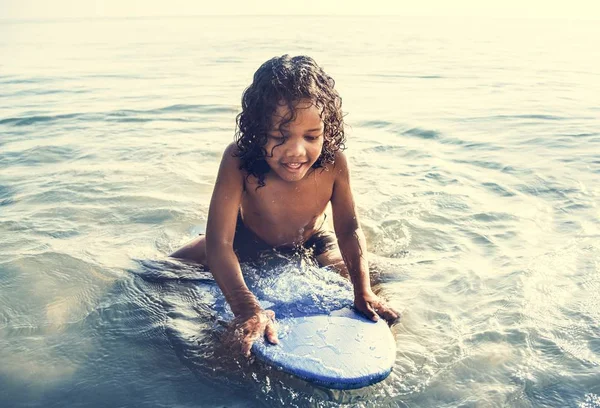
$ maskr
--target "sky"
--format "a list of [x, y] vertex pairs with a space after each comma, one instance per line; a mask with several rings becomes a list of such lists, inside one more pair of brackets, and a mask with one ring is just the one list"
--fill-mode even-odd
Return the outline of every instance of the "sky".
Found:
[[137, 17], [223, 15], [388, 15], [411, 16], [467, 17], [540, 18], [600, 19], [600, 0], [594, 0], [401, 0], [261, 0], [256, 2], [245, 0], [158, 0], [0, 0], [0, 20], [13, 19], [46, 19], [92, 17]]

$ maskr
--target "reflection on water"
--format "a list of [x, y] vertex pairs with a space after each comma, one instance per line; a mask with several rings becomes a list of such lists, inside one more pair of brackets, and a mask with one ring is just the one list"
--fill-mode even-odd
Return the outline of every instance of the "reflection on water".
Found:
[[[395, 18], [214, 18], [115, 20], [0, 23], [0, 47], [3, 57], [0, 77], [0, 177], [0, 406], [340, 406], [558, 406], [598, 407], [600, 395], [600, 205], [600, 125], [597, 23], [572, 21], [399, 19]], [[204, 229], [212, 187], [222, 150], [232, 139], [240, 97], [260, 62], [283, 52], [310, 54], [334, 76], [348, 114], [348, 154], [353, 170], [353, 187], [379, 290], [404, 317], [394, 329], [398, 350], [393, 374], [382, 383], [357, 391], [332, 391], [313, 386], [253, 361], [235, 361], [219, 342], [227, 310], [209, 272], [165, 258], [167, 254]], [[262, 268], [244, 266], [247, 281], [265, 302], [285, 313], [335, 308], [351, 301], [350, 286], [335, 274], [294, 261]]]

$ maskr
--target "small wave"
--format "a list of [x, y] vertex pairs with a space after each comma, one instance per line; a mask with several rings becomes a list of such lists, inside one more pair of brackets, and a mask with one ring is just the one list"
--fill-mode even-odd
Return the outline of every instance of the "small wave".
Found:
[[406, 146], [393, 145], [389, 145], [380, 145], [371, 147], [363, 150], [366, 154], [391, 155], [396, 158], [401, 157], [408, 157], [414, 159], [420, 158], [424, 158], [428, 157], [428, 153], [420, 150], [407, 148]]
[[7, 198], [9, 199], [0, 199], [0, 207], [5, 206], [7, 206], [15, 203], [15, 200], [11, 198]]
[[497, 115], [476, 117], [464, 118], [461, 120], [469, 122], [477, 122], [481, 121], [488, 122], [486, 121], [492, 122], [506, 120], [510, 121], [513, 120], [530, 120], [553, 121], [558, 121], [567, 120], [572, 118], [561, 116], [545, 114], [517, 114], [515, 115]]
[[20, 78], [13, 76], [0, 76], [0, 84], [5, 85], [33, 84], [48, 83], [54, 83], [60, 81], [68, 80], [71, 78], [59, 77], [40, 77], [24, 78]]
[[69, 114], [49, 115], [44, 115], [25, 117], [8, 118], [4, 119], [0, 119], [0, 125], [4, 125], [25, 126], [34, 125], [39, 123], [43, 123], [50, 122], [67, 119], [73, 119], [81, 116], [81, 113], [73, 113]]
[[437, 139], [441, 136], [439, 132], [434, 130], [424, 129], [417, 127], [404, 131], [402, 134], [407, 135], [415, 136], [426, 139]]
[[531, 180], [526, 184], [518, 184], [514, 186], [515, 189], [525, 194], [538, 197], [542, 197], [560, 203], [564, 206], [573, 202], [573, 197], [576, 197], [580, 193], [580, 189], [549, 178], [544, 178], [540, 176], [536, 176], [535, 179]]
[[36, 96], [58, 94], [81, 94], [89, 92], [88, 90], [84, 90], [80, 89], [81, 90], [65, 89], [25, 89], [27, 90], [22, 90], [9, 94], [0, 94], [0, 98], [8, 98], [26, 96], [32, 95]]
[[439, 139], [441, 134], [441, 133], [435, 130], [431, 129], [426, 129], [419, 127], [412, 127], [407, 129], [407, 127], [399, 124], [383, 120], [375, 120], [371, 121], [358, 122], [358, 126], [364, 127], [382, 129], [388, 130], [396, 134], [414, 136], [426, 139]]
[[77, 150], [64, 146], [40, 146], [18, 152], [8, 152], [4, 154], [0, 154], [0, 163], [7, 164], [18, 164], [26, 166], [33, 166], [48, 163], [59, 163], [76, 157]]
[[510, 119], [514, 118], [517, 119], [529, 119], [552, 120], [564, 120], [569, 118], [552, 115], [536, 114], [528, 114], [526, 115], [500, 115], [495, 118], [501, 119], [505, 119], [503, 118]]
[[496, 183], [492, 182], [485, 182], [481, 184], [481, 185], [490, 191], [504, 197], [511, 197], [516, 195], [515, 193], [510, 191], [506, 188]]
[[10, 205], [15, 203], [15, 199], [14, 198], [15, 194], [14, 189], [8, 186], [0, 184], [0, 207]]
[[471, 165], [488, 169], [495, 170], [503, 171], [508, 167], [500, 163], [489, 160], [487, 161], [482, 160], [454, 160], [455, 164], [456, 163]]
[[600, 136], [600, 133], [597, 133], [594, 132], [590, 133], [586, 133], [570, 134], [564, 135], [566, 136], [575, 137], [579, 138]]
[[[157, 109], [141, 110], [125, 109], [107, 112], [87, 113], [75, 113], [51, 115], [37, 115], [0, 119], [0, 125], [26, 126], [71, 119], [83, 119], [88, 121], [97, 120], [104, 120], [116, 122], [149, 122], [157, 120], [164, 121], [188, 122], [193, 120], [185, 118], [172, 116], [166, 118], [162, 115], [185, 112], [190, 113], [209, 115], [212, 114], [230, 114], [238, 112], [235, 107], [224, 105], [198, 105], [176, 104]], [[150, 116], [138, 116], [140, 115], [155, 115], [162, 116], [157, 118]]]
[[[111, 122], [126, 123], [137, 123], [152, 122], [157, 120], [156, 118], [146, 117], [125, 117], [127, 118], [109, 119], [107, 120]], [[180, 118], [170, 118], [166, 119], [161, 117], [160, 121], [181, 122], [191, 122], [191, 120]]]
[[392, 126], [394, 126], [394, 124], [388, 121], [378, 120], [371, 120], [373, 121], [368, 121], [360, 122], [358, 125], [362, 127], [373, 128], [388, 128]]
[[163, 121], [186, 122], [190, 122], [196, 120], [190, 118], [174, 116], [165, 116], [181, 113], [186, 113], [206, 115], [225, 113], [234, 113], [238, 111], [231, 106], [207, 105], [197, 105], [178, 104], [171, 105], [161, 108], [145, 110], [134, 110], [126, 109], [109, 112], [106, 115], [106, 120], [116, 122], [149, 122], [157, 120]]
[[158, 114], [176, 112], [210, 113], [234, 113], [238, 111], [234, 107], [225, 105], [212, 105], [190, 104], [176, 104], [160, 108], [145, 110], [133, 110], [127, 109], [110, 112], [108, 115], [119, 116], [128, 116], [134, 114]]
[[488, 223], [498, 222], [513, 221], [518, 221], [517, 217], [513, 214], [501, 212], [495, 212], [491, 211], [493, 212], [477, 213], [470, 216], [471, 219], [481, 222]]
[[135, 260], [141, 267], [135, 270], [130, 270], [130, 272], [148, 282], [161, 283], [171, 281], [185, 281], [212, 285], [216, 284], [211, 273], [205, 270], [202, 265], [190, 264], [184, 263], [172, 258], [164, 260], [142, 259]]
[[457, 141], [453, 144], [461, 145], [465, 147], [467, 149], [478, 150], [495, 151], [502, 150], [504, 147], [491, 144], [486, 142]]

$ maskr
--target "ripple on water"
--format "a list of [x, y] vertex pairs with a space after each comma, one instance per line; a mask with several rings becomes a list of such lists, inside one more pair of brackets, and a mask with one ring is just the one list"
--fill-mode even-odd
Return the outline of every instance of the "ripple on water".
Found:
[[50, 164], [59, 163], [75, 159], [79, 153], [79, 149], [71, 146], [50, 146], [41, 146], [19, 151], [10, 151], [0, 154], [0, 162], [9, 165], [34, 166], [38, 166], [46, 164]]
[[[7, 270], [12, 270], [22, 284], [16, 290], [5, 294], [12, 304], [30, 311], [29, 317], [39, 324], [54, 324], [53, 320], [49, 319], [48, 306], [69, 298], [75, 302], [64, 303], [73, 306], [81, 306], [81, 310], [75, 307], [71, 310], [65, 310], [67, 316], [76, 320], [87, 313], [87, 309], [95, 293], [113, 279], [101, 268], [83, 259], [76, 258], [68, 254], [50, 251], [45, 251], [34, 255], [22, 256], [6, 263], [2, 266]], [[57, 307], [52, 307], [55, 312]], [[51, 314], [56, 316], [56, 312]]]
[[68, 113], [70, 114], [47, 115], [43, 115], [24, 117], [20, 117], [1, 119], [0, 121], [0, 125], [25, 126], [29, 126], [41, 124], [42, 125], [47, 124], [53, 122], [64, 120], [75, 119], [79, 118], [84, 115], [80, 113]]
[[357, 125], [361, 127], [382, 129], [394, 134], [416, 137], [424, 139], [439, 139], [441, 135], [439, 131], [418, 127], [411, 127], [397, 123], [381, 120], [373, 120], [360, 122]]
[[510, 191], [510, 187], [502, 186], [494, 182], [485, 182], [480, 184], [490, 191], [497, 195], [504, 197], [512, 197], [516, 195], [514, 192]]
[[0, 184], [0, 207], [4, 206], [8, 206], [14, 204], [15, 202], [15, 198], [16, 192], [14, 188], [10, 186]]
[[[471, 218], [477, 221], [485, 223], [493, 223], [510, 221], [515, 222], [519, 221], [519, 219], [516, 215], [511, 213], [490, 211], [485, 213], [477, 213], [470, 215]], [[510, 232], [509, 230], [504, 232]]]
[[2, 295], [0, 302], [7, 304], [2, 309], [3, 329], [0, 335], [0, 353], [3, 363], [0, 367], [0, 377], [11, 379], [15, 385], [6, 391], [12, 394], [11, 401], [20, 401], [23, 396], [19, 394], [20, 384], [27, 384], [29, 397], [49, 392], [72, 382], [82, 362], [90, 356], [92, 338], [84, 333], [82, 326], [98, 297], [111, 280], [104, 271], [84, 260], [62, 253], [47, 251], [35, 255], [21, 256], [0, 265], [2, 276], [0, 284]]
[[583, 383], [597, 383], [598, 377], [597, 368], [600, 364], [600, 352], [593, 344], [599, 334], [600, 318], [597, 309], [578, 299], [594, 299], [594, 294], [590, 297], [586, 290], [585, 282], [597, 274], [597, 263], [600, 253], [596, 247], [590, 251], [587, 241], [583, 240], [537, 257], [533, 260], [526, 274], [522, 275], [524, 300], [522, 327], [528, 332], [525, 357], [519, 370], [527, 380], [528, 396], [537, 403], [569, 405], [577, 398]]
[[[334, 48], [340, 83], [354, 90], [345, 99], [352, 112], [362, 112], [355, 138], [348, 137], [348, 153], [354, 161], [353, 186], [370, 249], [384, 256], [386, 280], [383, 290], [405, 315], [395, 330], [398, 335], [397, 365], [389, 379], [360, 393], [333, 393], [297, 382], [255, 362], [226, 364], [229, 352], [219, 347], [220, 326], [214, 317], [215, 283], [199, 271], [177, 269], [173, 264], [155, 266], [154, 276], [129, 274], [122, 270], [131, 267], [130, 253], [167, 253], [168, 244], [153, 252], [152, 243], [158, 229], [173, 231], [164, 241], [179, 242], [193, 224], [204, 223], [220, 152], [232, 135], [242, 81], [234, 78], [231, 61], [249, 61], [257, 51], [275, 51], [279, 45], [268, 38], [273, 24], [258, 24], [252, 19], [127, 20], [9, 23], [0, 29], [24, 38], [24, 42], [3, 42], [16, 58], [3, 60], [0, 78], [0, 123], [0, 166], [6, 179], [0, 188], [0, 328], [0, 406], [124, 405], [133, 406], [338, 406], [346, 401], [358, 406], [413, 406], [417, 407], [504, 406], [599, 407], [600, 299], [598, 240], [598, 112], [592, 63], [598, 24], [543, 25], [539, 41], [519, 34], [520, 24], [510, 26], [513, 36], [505, 36], [506, 25], [483, 21], [477, 42], [438, 22], [377, 19], [376, 23], [392, 34], [382, 45], [380, 30], [360, 30], [360, 47], [374, 46], [367, 65], [395, 67], [408, 54], [416, 67], [428, 66], [431, 73], [366, 72], [355, 76], [357, 36], [335, 37], [335, 33], [362, 26], [354, 21], [317, 19], [318, 30], [291, 30], [278, 18], [280, 40], [291, 43], [307, 34], [301, 52]], [[267, 276], [263, 294], [280, 302], [275, 289], [294, 299], [295, 291]], [[200, 71], [172, 61], [180, 55], [204, 62]], [[49, 70], [34, 76], [45, 53], [53, 56]], [[522, 38], [528, 38], [539, 53], [520, 54]], [[147, 34], [174, 23], [178, 30], [163, 30], [160, 44]], [[303, 276], [287, 276], [304, 291]], [[524, 34], [536, 24], [532, 19], [522, 25]], [[527, 89], [528, 99], [512, 98]], [[205, 47], [189, 47], [189, 38]], [[154, 73], [142, 73], [150, 61]], [[49, 45], [40, 53], [38, 39]], [[476, 64], [465, 65], [461, 53]], [[565, 37], [572, 47], [559, 47]], [[241, 32], [257, 41], [243, 41]], [[468, 88], [471, 98], [461, 98]]]

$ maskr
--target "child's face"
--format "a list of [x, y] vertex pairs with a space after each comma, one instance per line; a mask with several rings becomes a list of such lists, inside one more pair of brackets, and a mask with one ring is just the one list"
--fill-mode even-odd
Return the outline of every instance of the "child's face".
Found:
[[279, 105], [272, 119], [272, 124], [265, 147], [267, 154], [266, 161], [275, 174], [285, 181], [292, 182], [303, 179], [309, 170], [319, 157], [322, 151], [323, 143], [324, 124], [320, 116], [320, 110], [310, 101], [302, 100], [295, 108], [296, 118], [279, 129], [279, 125], [290, 117], [291, 113], [287, 105]]

